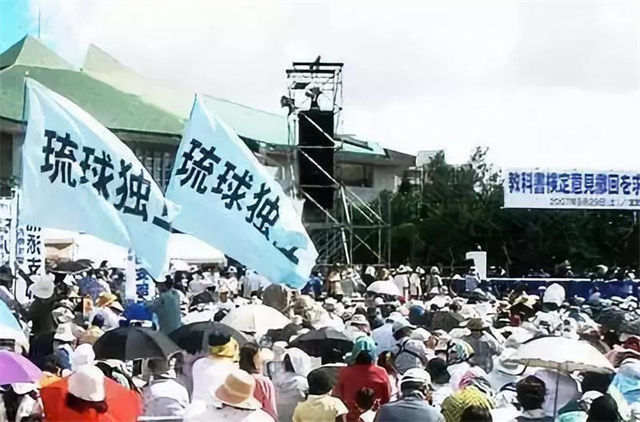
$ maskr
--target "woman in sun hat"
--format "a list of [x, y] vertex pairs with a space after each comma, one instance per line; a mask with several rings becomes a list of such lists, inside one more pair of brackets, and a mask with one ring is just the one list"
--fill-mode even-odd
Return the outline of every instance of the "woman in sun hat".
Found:
[[97, 367], [91, 364], [81, 365], [81, 366], [68, 377], [62, 379], [41, 389], [41, 393], [44, 410], [44, 420], [51, 422], [109, 422], [113, 421], [124, 422], [135, 422], [142, 413], [142, 403], [138, 394], [105, 377], [104, 373]]
[[111, 293], [105, 292], [101, 292], [96, 301], [96, 308], [93, 318], [96, 315], [101, 315], [104, 319], [104, 324], [102, 328], [105, 332], [119, 327], [122, 313], [125, 311], [119, 302], [117, 296]]
[[28, 310], [28, 319], [32, 322], [31, 335], [36, 336], [54, 331], [56, 327], [53, 312], [57, 300], [54, 294], [54, 280], [53, 276], [49, 274], [36, 276], [34, 282], [30, 287], [30, 293], [34, 296], [34, 300]]
[[195, 400], [186, 410], [184, 422], [209, 422], [213, 421], [236, 422], [274, 422], [273, 418], [261, 409], [261, 404], [254, 398], [255, 380], [251, 375], [244, 371], [237, 369], [228, 374], [223, 384], [214, 390], [209, 391], [210, 397], [206, 400]]

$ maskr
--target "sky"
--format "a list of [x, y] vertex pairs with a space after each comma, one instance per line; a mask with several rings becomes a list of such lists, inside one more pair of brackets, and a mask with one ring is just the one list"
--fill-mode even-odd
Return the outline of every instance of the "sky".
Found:
[[29, 32], [36, 35], [41, 14], [41, 40], [65, 58], [80, 66], [89, 43], [95, 44], [134, 70], [167, 86], [198, 91], [281, 114], [279, 97], [286, 92], [285, 70], [292, 61], [314, 60], [319, 53], [324, 60], [344, 62], [344, 123], [341, 131], [405, 152], [444, 149], [450, 162], [463, 163], [475, 146], [489, 147], [489, 159], [500, 167], [541, 167], [640, 170], [640, 1], [575, 2], [500, 2], [304, 1], [288, 2], [263, 0], [259, 2], [114, 0], [108, 1], [0, 0], [0, 47], [2, 51]]

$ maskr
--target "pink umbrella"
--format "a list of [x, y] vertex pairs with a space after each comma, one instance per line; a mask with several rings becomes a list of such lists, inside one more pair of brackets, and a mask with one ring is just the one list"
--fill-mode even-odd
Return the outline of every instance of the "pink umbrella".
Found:
[[16, 383], [27, 383], [36, 382], [41, 379], [43, 375], [41, 370], [30, 361], [21, 355], [3, 350], [0, 353], [0, 385]]

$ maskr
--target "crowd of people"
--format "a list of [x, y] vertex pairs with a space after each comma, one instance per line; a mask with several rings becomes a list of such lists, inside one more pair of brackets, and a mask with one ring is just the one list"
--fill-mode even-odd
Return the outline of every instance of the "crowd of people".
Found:
[[362, 422], [413, 421], [456, 422], [479, 421], [640, 421], [640, 308], [634, 295], [604, 299], [597, 292], [586, 298], [567, 296], [562, 285], [552, 283], [532, 293], [524, 281], [500, 298], [483, 289], [483, 281], [475, 268], [470, 268], [456, 287], [441, 277], [438, 266], [425, 270], [401, 266], [393, 270], [368, 267], [359, 272], [335, 266], [325, 273], [315, 272], [300, 291], [270, 282], [255, 272], [234, 267], [175, 271], [155, 284], [155, 298], [126, 300], [122, 278], [104, 267], [86, 269], [73, 274], [54, 272], [31, 278], [29, 303], [19, 303], [13, 293], [13, 274], [0, 268], [0, 389], [0, 421], [197, 421]]

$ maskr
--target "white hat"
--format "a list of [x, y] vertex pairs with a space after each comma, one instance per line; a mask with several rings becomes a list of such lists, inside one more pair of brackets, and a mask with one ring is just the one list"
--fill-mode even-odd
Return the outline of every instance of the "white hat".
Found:
[[423, 328], [419, 327], [413, 331], [410, 337], [413, 339], [418, 340], [422, 342], [425, 342], [429, 340], [432, 336], [430, 332]]
[[92, 365], [95, 360], [95, 353], [91, 344], [85, 343], [87, 344], [82, 344], [77, 347], [72, 355], [72, 367], [76, 370], [83, 365]]
[[34, 285], [33, 283], [30, 288], [32, 294], [36, 297], [42, 299], [48, 299], [53, 295], [54, 291], [54, 277], [49, 274], [45, 274], [40, 276], [35, 277]]
[[508, 361], [516, 352], [516, 348], [506, 347], [503, 351], [494, 361], [494, 365], [496, 370], [507, 375], [518, 376], [524, 374], [525, 366]]
[[28, 393], [32, 391], [36, 391], [37, 390], [37, 386], [33, 383], [23, 382], [25, 383], [15, 383], [11, 384], [11, 386], [14, 392], [19, 395], [23, 395]]
[[554, 283], [547, 288], [543, 296], [543, 303], [553, 303], [557, 305], [557, 306], [561, 306], [565, 299], [566, 294], [564, 289], [561, 285]]
[[58, 326], [54, 335], [54, 340], [66, 342], [71, 342], [76, 339], [72, 332], [71, 323], [63, 323]]
[[380, 306], [384, 305], [384, 300], [380, 297], [376, 297], [374, 300], [374, 305], [376, 306]]
[[52, 315], [55, 321], [60, 324], [71, 322], [74, 318], [74, 315], [72, 311], [67, 308], [63, 307], [58, 307], [52, 311]]
[[392, 328], [392, 333], [394, 334], [399, 331], [405, 328], [408, 328], [415, 329], [416, 327], [412, 325], [409, 321], [403, 318], [394, 322]]
[[431, 379], [430, 375], [426, 370], [419, 368], [413, 368], [406, 371], [402, 376], [400, 382], [401, 386], [406, 383], [416, 383], [427, 386], [431, 386]]
[[68, 390], [70, 394], [83, 400], [93, 402], [99, 402], [105, 400], [105, 377], [103, 372], [97, 367], [93, 365], [82, 365], [68, 377]]

